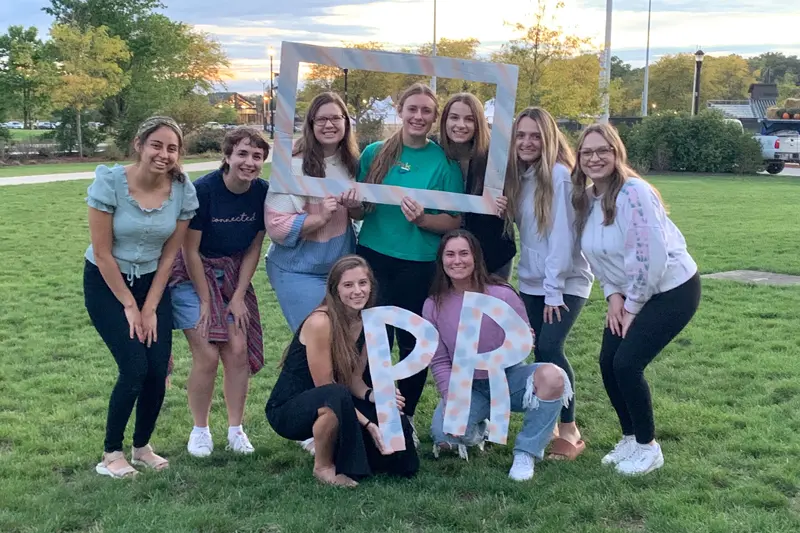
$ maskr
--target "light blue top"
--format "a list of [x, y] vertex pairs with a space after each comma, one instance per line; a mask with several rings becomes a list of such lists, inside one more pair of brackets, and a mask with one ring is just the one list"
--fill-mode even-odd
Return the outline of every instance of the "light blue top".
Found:
[[[133, 283], [134, 278], [156, 271], [164, 243], [175, 232], [177, 220], [192, 220], [199, 205], [194, 185], [186, 176], [183, 183], [173, 181], [169, 198], [158, 208], [149, 209], [141, 208], [136, 200], [130, 195], [124, 166], [116, 165], [112, 168], [102, 165], [97, 167], [94, 180], [87, 190], [88, 195], [86, 199], [89, 206], [113, 215], [113, 234], [112, 253], [122, 273], [126, 275], [129, 283]], [[90, 244], [85, 254], [86, 259], [95, 264], [93, 249]]]

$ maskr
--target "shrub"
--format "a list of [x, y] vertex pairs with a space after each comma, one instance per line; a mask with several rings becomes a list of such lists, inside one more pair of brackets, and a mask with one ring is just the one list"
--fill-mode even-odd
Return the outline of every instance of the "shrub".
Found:
[[110, 161], [121, 161], [125, 159], [126, 155], [125, 151], [121, 150], [115, 143], [109, 141], [109, 143], [103, 152], [103, 157]]
[[743, 133], [737, 125], [725, 121], [722, 114], [713, 110], [705, 110], [697, 116], [677, 115], [658, 115], [645, 118], [641, 123], [621, 134], [626, 145], [630, 162], [640, 172], [659, 171], [730, 173], [753, 173], [761, 168], [763, 161], [760, 146], [748, 133]]
[[383, 121], [381, 117], [375, 118], [362, 117], [358, 122], [356, 128], [356, 137], [360, 152], [363, 151], [365, 147], [372, 143], [383, 139]]
[[185, 150], [187, 154], [201, 154], [209, 152], [222, 152], [222, 144], [226, 131], [222, 129], [213, 129], [203, 128], [187, 136]]
[[[60, 123], [58, 127], [54, 130], [52, 138], [56, 141], [59, 151], [70, 153], [77, 150], [78, 146], [76, 120], [76, 114], [74, 110], [70, 109], [65, 109], [56, 114]], [[86, 126], [90, 120], [91, 116], [88, 112], [82, 114], [81, 138], [82, 142], [84, 155], [90, 156], [95, 154], [98, 146], [105, 138], [105, 134], [100, 130]]]

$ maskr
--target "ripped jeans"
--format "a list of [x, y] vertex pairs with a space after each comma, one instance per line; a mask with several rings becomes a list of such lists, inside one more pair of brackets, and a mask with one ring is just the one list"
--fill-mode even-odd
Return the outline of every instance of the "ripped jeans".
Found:
[[[568, 404], [573, 395], [569, 380], [563, 370], [564, 389], [561, 398], [553, 400], [543, 400], [536, 397], [533, 382], [533, 374], [538, 367], [546, 363], [518, 364], [505, 370], [509, 388], [511, 412], [524, 412], [523, 425], [515, 440], [514, 451], [523, 451], [542, 460], [545, 448], [551, 439], [554, 426], [562, 408]], [[490, 412], [491, 397], [488, 379], [475, 379], [472, 384], [470, 411], [465, 435], [459, 436], [446, 435], [443, 430], [444, 418], [444, 401], [440, 400], [433, 415], [431, 430], [432, 437], [435, 444], [448, 443], [452, 445], [476, 446], [483, 441]]]

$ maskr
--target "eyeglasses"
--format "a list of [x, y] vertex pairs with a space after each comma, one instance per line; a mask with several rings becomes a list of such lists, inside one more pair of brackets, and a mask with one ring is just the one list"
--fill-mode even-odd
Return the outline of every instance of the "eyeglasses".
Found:
[[593, 150], [589, 149], [583, 149], [579, 151], [580, 157], [585, 160], [591, 160], [593, 155], [597, 155], [599, 159], [604, 160], [610, 158], [614, 153], [614, 148], [609, 146], [601, 147]]
[[343, 115], [333, 115], [331, 116], [318, 116], [313, 119], [314, 124], [318, 126], [325, 126], [329, 120], [333, 124], [337, 124], [343, 122], [345, 118]]

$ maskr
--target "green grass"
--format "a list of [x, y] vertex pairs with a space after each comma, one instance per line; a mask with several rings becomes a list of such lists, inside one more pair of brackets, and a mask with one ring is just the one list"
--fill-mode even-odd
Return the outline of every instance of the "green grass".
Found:
[[29, 130], [9, 129], [8, 131], [10, 132], [12, 140], [17, 141], [24, 141], [29, 142], [32, 140], [39, 140], [41, 136], [49, 130]]
[[[11, 165], [0, 168], [0, 179], [13, 177], [43, 175], [48, 174], [57, 174], [93, 171], [98, 165], [103, 164], [111, 165], [118, 164], [126, 165], [131, 161], [110, 162], [96, 161], [83, 163], [51, 163], [19, 165]], [[185, 163], [196, 163], [210, 161], [218, 161], [219, 157], [197, 156], [193, 156], [182, 161]]]
[[[704, 281], [702, 306], [692, 323], [650, 366], [647, 373], [654, 393], [657, 433], [666, 457], [666, 467], [643, 478], [623, 478], [598, 463], [619, 437], [618, 424], [602, 387], [597, 364], [604, 303], [596, 290], [567, 343], [577, 377], [578, 420], [589, 448], [575, 463], [541, 463], [532, 482], [520, 485], [507, 479], [511, 447], [490, 445], [485, 454], [473, 453], [468, 464], [450, 456], [434, 461], [426, 431], [435, 403], [435, 389], [428, 385], [416, 420], [423, 440], [421, 472], [410, 482], [377, 477], [350, 491], [320, 486], [311, 476], [312, 459], [297, 446], [276, 436], [264, 418], [263, 407], [277, 375], [276, 364], [290, 336], [261, 267], [255, 277], [265, 331], [266, 368], [252, 380], [245, 424], [257, 453], [241, 458], [223, 450], [226, 423], [219, 380], [212, 411], [212, 429], [218, 449], [203, 461], [189, 456], [184, 447], [192, 424], [184, 390], [190, 362], [185, 339], [175, 335], [176, 368], [153, 442], [172, 462], [167, 473], [145, 473], [133, 482], [98, 477], [92, 469], [100, 457], [107, 404], [116, 371], [112, 359], [89, 322], [82, 302], [82, 258], [88, 239], [84, 199], [87, 182], [68, 182], [1, 188], [0, 249], [4, 262], [0, 274], [0, 376], [0, 531], [11, 532], [449, 532], [473, 531], [534, 532], [791, 532], [800, 530], [800, 375], [800, 288], [755, 287], [714, 280]], [[760, 268], [800, 274], [797, 227], [800, 181], [780, 178], [675, 177], [651, 180], [659, 187], [703, 272], [734, 268]], [[513, 416], [512, 435], [519, 429], [519, 415]]]

